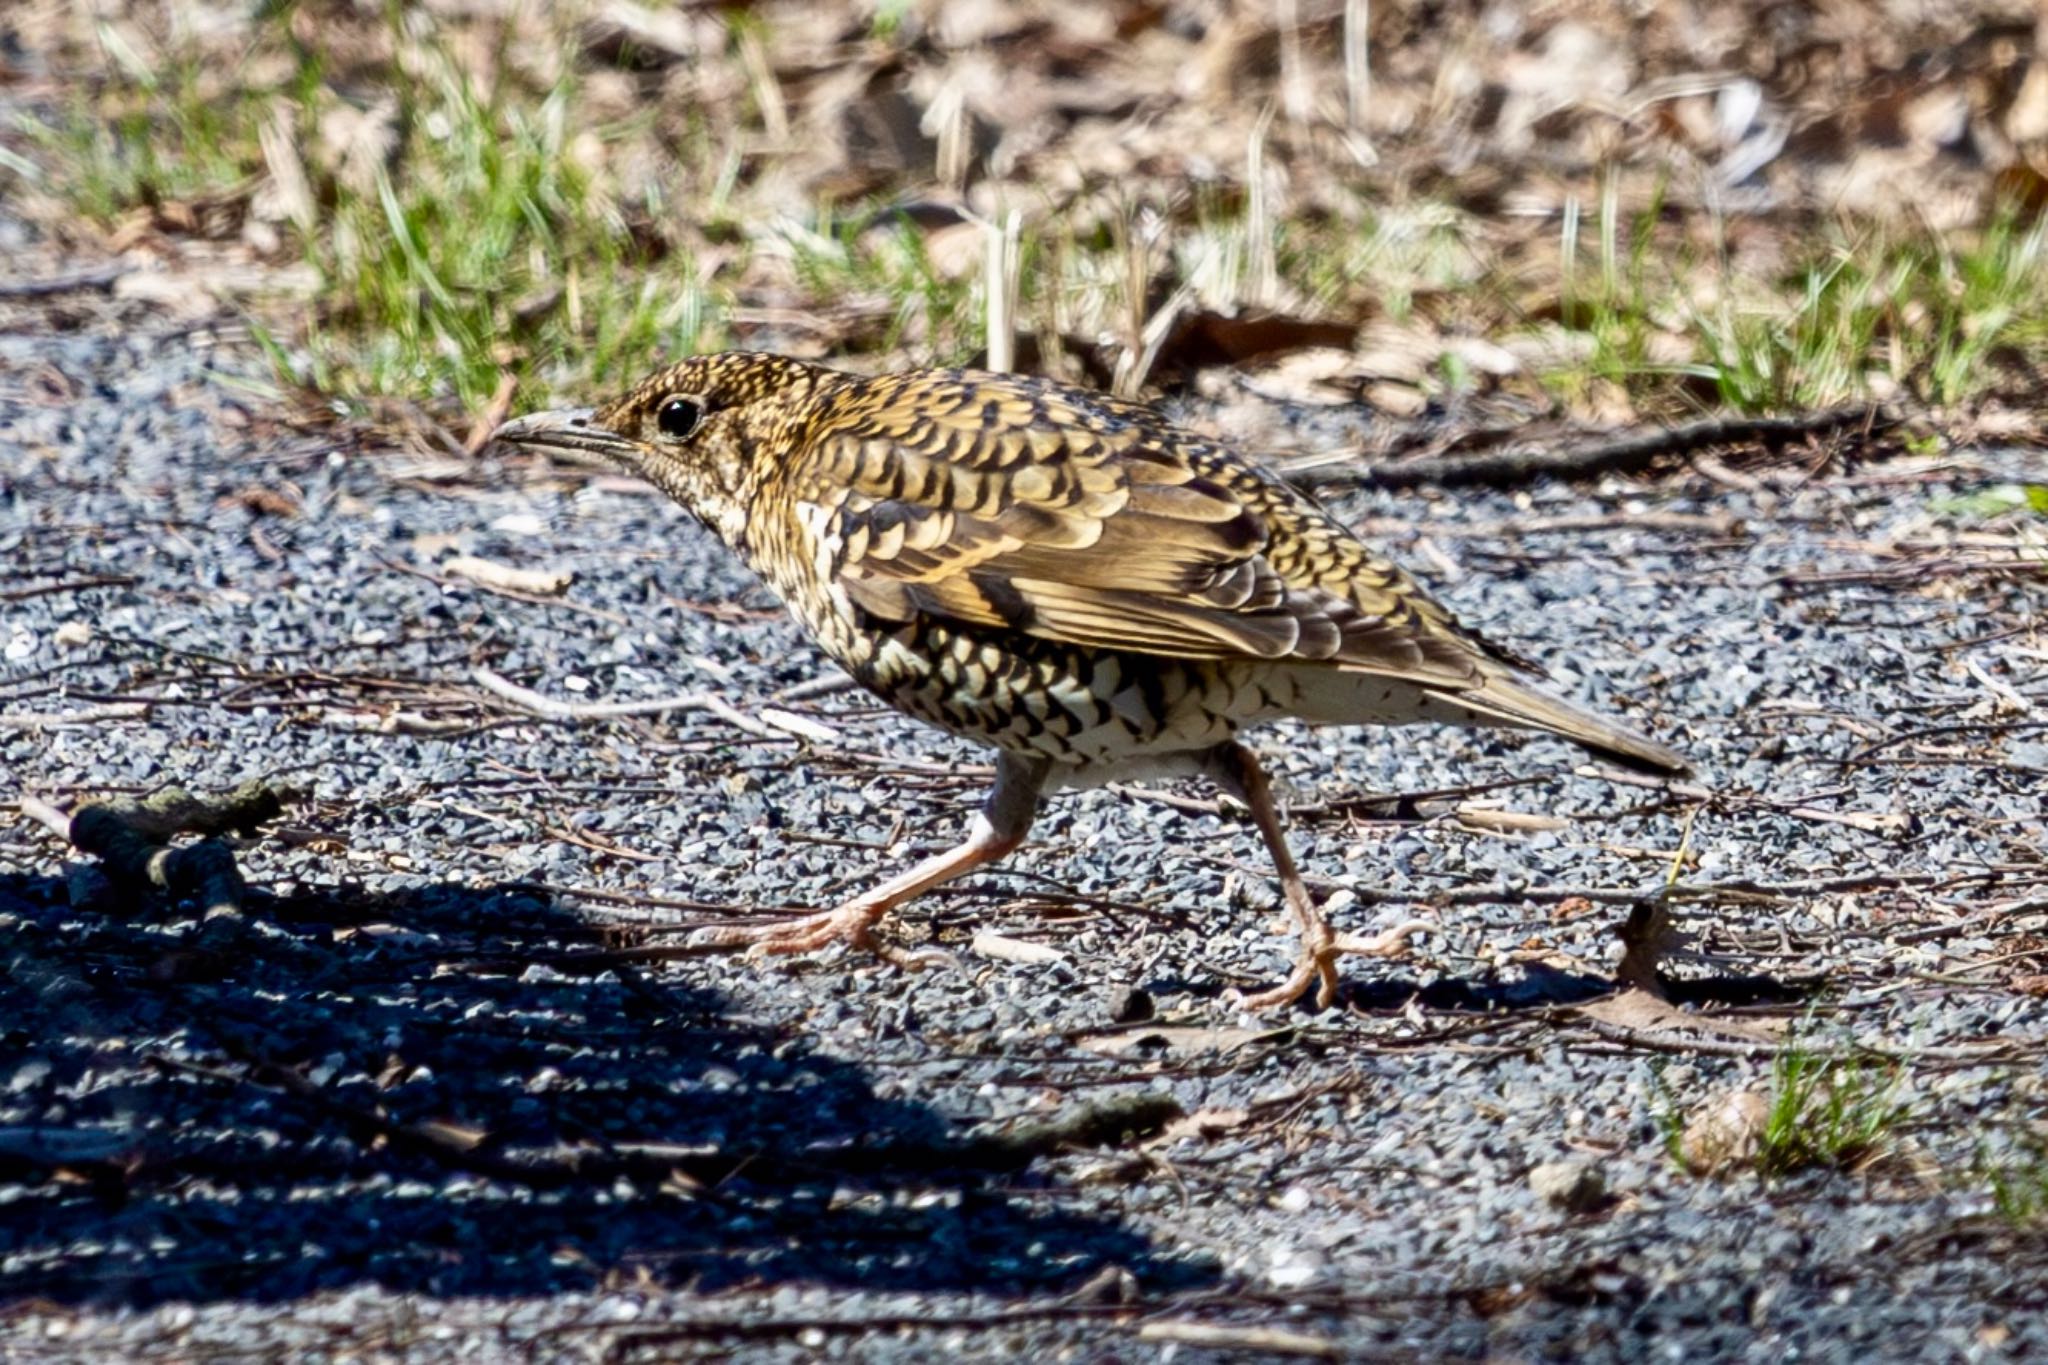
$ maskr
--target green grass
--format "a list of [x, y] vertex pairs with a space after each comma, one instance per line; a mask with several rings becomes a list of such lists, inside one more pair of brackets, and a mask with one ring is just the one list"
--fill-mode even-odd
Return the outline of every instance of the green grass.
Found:
[[2004, 212], [1968, 247], [1954, 252], [1938, 239], [1925, 243], [1924, 253], [1930, 257], [1927, 306], [1937, 325], [1919, 366], [1925, 367], [1925, 396], [1937, 403], [1959, 403], [1979, 388], [1983, 372], [1998, 350], [2009, 347], [2041, 358], [2048, 346], [2048, 220], [2039, 220], [2023, 230], [2015, 215]]
[[2048, 1227], [2048, 1151], [2037, 1145], [2029, 1149], [2023, 1159], [2006, 1162], [1991, 1170], [1988, 1176], [1994, 1207], [1999, 1215], [2014, 1225], [2022, 1227]]
[[[458, 46], [425, 12], [392, 4], [382, 20], [386, 70], [354, 71], [350, 88], [390, 92], [392, 147], [363, 174], [308, 163], [309, 204], [284, 235], [320, 281], [312, 306], [287, 316], [259, 315], [266, 342], [295, 380], [345, 402], [394, 395], [445, 409], [475, 409], [509, 376], [548, 395], [586, 396], [623, 382], [666, 356], [730, 344], [733, 308], [766, 303], [813, 313], [834, 348], [927, 363], [961, 363], [984, 350], [988, 284], [972, 263], [934, 261], [932, 238], [863, 204], [821, 205], [778, 219], [750, 195], [768, 156], [756, 144], [774, 91], [753, 80], [731, 110], [676, 110], [593, 96], [591, 84], [622, 79], [563, 61], [542, 88], [507, 56]], [[2003, 217], [1972, 233], [1836, 231], [1819, 243], [1789, 249], [1774, 277], [1751, 278], [1687, 237], [1687, 219], [1657, 196], [1624, 212], [1618, 176], [1608, 176], [1589, 216], [1572, 200], [1555, 231], [1481, 220], [1448, 205], [1358, 193], [1302, 213], [1226, 177], [1195, 188], [1139, 183], [1025, 206], [1015, 320], [1055, 356], [1061, 335], [1132, 348], [1161, 297], [1179, 287], [1189, 307], [1279, 306], [1311, 315], [1500, 338], [1528, 326], [1531, 297], [1567, 357], [1539, 375], [1483, 376], [1440, 356], [1426, 385], [1450, 391], [1501, 384], [1572, 406], [1617, 389], [1642, 411], [1663, 416], [1707, 405], [1747, 413], [1798, 411], [1900, 390], [1933, 404], [1964, 404], [1996, 387], [2008, 361], [2048, 361], [2048, 227]], [[59, 116], [30, 127], [31, 179], [78, 215], [111, 225], [139, 206], [246, 194], [265, 169], [260, 130], [288, 117], [297, 147], [318, 147], [322, 123], [341, 114], [318, 37], [294, 37], [289, 3], [274, 8], [242, 53], [133, 52], [105, 31], [101, 79]], [[874, 10], [875, 33], [893, 34], [907, 11], [892, 0]], [[743, 18], [731, 32], [730, 61], [750, 42]], [[26, 174], [11, 152], [0, 173]], [[1273, 153], [1259, 141], [1247, 169]]]
[[1660, 196], [1623, 221], [1610, 181], [1593, 223], [1596, 245], [1587, 263], [1578, 204], [1568, 202], [1559, 235], [1560, 313], [1566, 326], [1586, 340], [1583, 359], [1544, 376], [1552, 390], [1571, 402], [1599, 379], [1650, 402], [1680, 393], [1747, 415], [1807, 411], [1901, 392], [1938, 407], [1965, 402], [1992, 387], [1999, 353], [2048, 363], [2048, 225], [2025, 227], [2006, 213], [1975, 233], [1848, 233], [1841, 229], [1795, 257], [1777, 278], [1748, 279], [1726, 259], [1703, 262], [1659, 227], [1665, 210]]
[[2043, 228], [2022, 231], [2007, 216], [1959, 243], [1927, 231], [1902, 239], [1838, 240], [1773, 290], [1724, 297], [1718, 307], [1693, 313], [1694, 326], [1721, 404], [1745, 413], [1785, 412], [1832, 406], [1871, 395], [1874, 378], [1936, 406], [1961, 403], [1989, 386], [1989, 361], [2001, 347], [2046, 354], [2040, 319], [2048, 305], [2048, 287], [2043, 284]]
[[584, 358], [566, 381], [614, 384], [648, 368], [659, 353], [696, 350], [711, 327], [716, 302], [705, 297], [688, 251], [651, 249], [583, 164], [570, 117], [576, 96], [573, 69], [536, 101], [520, 100], [502, 79], [487, 99], [446, 51], [430, 43], [417, 46], [411, 63], [422, 75], [405, 86], [396, 126], [404, 130], [392, 169], [379, 169], [366, 192], [339, 190], [328, 222], [304, 244], [323, 281], [321, 312], [306, 336], [312, 386], [346, 398], [395, 393], [451, 397], [466, 408], [487, 400], [506, 371], [528, 372], [535, 362], [575, 352]]
[[1685, 1154], [1686, 1115], [1684, 1107], [1670, 1085], [1667, 1075], [1668, 1062], [1659, 1057], [1651, 1063], [1651, 1115], [1669, 1163], [1680, 1171], [1689, 1169]]
[[2048, 519], [2048, 484], [2001, 483], [1958, 494], [1937, 496], [1929, 500], [1929, 510], [1935, 514], [1966, 522], [1979, 523], [2006, 520], [2033, 520]]
[[60, 113], [47, 121], [24, 116], [21, 126], [36, 154], [36, 165], [80, 214], [109, 223], [138, 206], [208, 199], [229, 193], [262, 167], [257, 134], [267, 101], [235, 84], [213, 81], [196, 54], [174, 58], [159, 69], [118, 47], [107, 54], [114, 77], [112, 89], [95, 100], [74, 93]]
[[[1651, 1116], [1670, 1164], [1678, 1170], [1703, 1176], [1747, 1168], [1769, 1181], [1813, 1169], [1854, 1170], [1887, 1152], [1899, 1127], [1910, 1118], [1910, 1106], [1903, 1097], [1906, 1069], [1874, 1058], [1817, 1050], [1795, 1035], [1772, 1060], [1769, 1089], [1762, 1094], [1761, 1118], [1747, 1133], [1728, 1127], [1724, 1115], [1735, 1096], [1726, 1094], [1704, 1107], [1682, 1105], [1659, 1066], [1651, 1076]], [[1688, 1154], [1694, 1140], [1702, 1142], [1704, 1164], [1696, 1168]], [[1710, 1125], [1695, 1137], [1695, 1124]]]
[[[618, 383], [648, 368], [657, 356], [721, 344], [723, 303], [699, 282], [692, 253], [639, 230], [656, 206], [638, 205], [638, 221], [587, 168], [579, 135], [605, 139], [619, 130], [577, 128], [575, 68], [544, 92], [523, 91], [508, 77], [485, 95], [445, 45], [394, 9], [387, 20], [405, 77], [393, 80], [395, 146], [362, 184], [308, 168], [319, 216], [294, 243], [321, 281], [310, 313], [264, 328], [266, 345], [300, 383], [342, 400], [398, 395], [469, 409], [489, 398], [506, 372], [564, 387]], [[322, 110], [319, 53], [299, 49], [296, 70], [267, 89], [183, 55], [153, 74], [145, 60], [111, 62], [114, 84], [97, 109], [75, 108], [59, 123], [29, 129], [51, 184], [87, 217], [110, 223], [138, 204], [224, 194], [245, 182], [264, 165], [257, 131], [270, 111], [288, 106], [302, 147], [316, 142]]]
[[812, 222], [785, 223], [777, 235], [788, 252], [797, 282], [809, 296], [843, 309], [850, 306], [871, 316], [875, 324], [862, 332], [856, 318], [852, 323], [857, 344], [863, 349], [890, 351], [912, 344], [935, 364], [964, 364], [984, 345], [980, 270], [947, 279], [935, 267], [924, 235], [914, 224], [856, 209], [837, 216], [826, 206]]
[[1826, 1055], [1809, 1049], [1794, 1040], [1773, 1061], [1770, 1103], [1754, 1157], [1757, 1171], [1768, 1178], [1813, 1168], [1851, 1169], [1882, 1153], [1890, 1134], [1908, 1115], [1908, 1105], [1899, 1097], [1904, 1079], [1903, 1068], [1871, 1059]]
[[1597, 247], [1591, 272], [1581, 266], [1581, 208], [1576, 200], [1568, 202], [1561, 221], [1559, 311], [1564, 325], [1589, 339], [1582, 363], [1553, 371], [1546, 377], [1552, 388], [1571, 400], [1584, 399], [1594, 381], [1605, 381], [1632, 395], [1650, 394], [1680, 376], [1706, 374], [1706, 365], [1661, 363], [1653, 357], [1654, 338], [1672, 329], [1672, 300], [1685, 288], [1686, 263], [1668, 261], [1657, 249], [1663, 202], [1661, 189], [1624, 227], [1615, 179], [1610, 175], [1604, 184], [1596, 218]]

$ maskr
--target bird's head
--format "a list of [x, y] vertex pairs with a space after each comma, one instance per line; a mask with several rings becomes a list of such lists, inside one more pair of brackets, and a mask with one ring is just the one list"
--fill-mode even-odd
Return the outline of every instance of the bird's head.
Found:
[[687, 359], [654, 374], [625, 393], [595, 408], [546, 410], [510, 420], [495, 429], [494, 440], [571, 459], [600, 459], [645, 477], [682, 504], [733, 547], [746, 549], [746, 510], [763, 481], [784, 459], [813, 400], [841, 380], [835, 372], [798, 360], [761, 353], [729, 352]]

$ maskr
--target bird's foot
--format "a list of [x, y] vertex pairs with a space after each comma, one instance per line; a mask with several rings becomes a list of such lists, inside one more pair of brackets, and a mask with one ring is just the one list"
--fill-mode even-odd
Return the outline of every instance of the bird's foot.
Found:
[[1305, 937], [1294, 970], [1284, 983], [1269, 990], [1239, 998], [1244, 1009], [1259, 1010], [1289, 1007], [1301, 999], [1313, 985], [1317, 986], [1316, 1008], [1327, 1009], [1336, 1001], [1339, 979], [1335, 962], [1343, 955], [1391, 957], [1404, 953], [1408, 937], [1434, 927], [1422, 920], [1410, 920], [1372, 937], [1336, 933], [1318, 913]]
[[714, 925], [694, 931], [687, 940], [692, 946], [712, 948], [745, 948], [749, 959], [816, 951], [839, 942], [854, 950], [865, 950], [900, 967], [912, 969], [950, 964], [954, 959], [938, 949], [908, 950], [880, 941], [872, 930], [888, 908], [857, 900], [840, 907], [794, 920], [764, 925]]

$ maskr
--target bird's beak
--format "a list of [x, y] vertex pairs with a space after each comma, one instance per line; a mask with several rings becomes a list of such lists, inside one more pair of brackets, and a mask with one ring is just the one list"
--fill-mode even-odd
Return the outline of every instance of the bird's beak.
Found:
[[542, 411], [512, 419], [500, 425], [492, 434], [492, 439], [554, 455], [594, 458], [637, 469], [642, 453], [639, 444], [596, 423], [593, 408]]

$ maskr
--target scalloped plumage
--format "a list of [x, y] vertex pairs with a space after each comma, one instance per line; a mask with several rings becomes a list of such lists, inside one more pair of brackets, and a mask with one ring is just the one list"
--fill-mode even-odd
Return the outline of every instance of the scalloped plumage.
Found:
[[[988, 811], [938, 880], [1015, 847], [1043, 787], [1113, 779], [1130, 771], [1193, 766], [1262, 797], [1264, 779], [1233, 737], [1240, 728], [1286, 715], [1333, 724], [1440, 722], [1547, 730], [1637, 767], [1683, 772], [1674, 750], [1533, 688], [1531, 666], [1462, 628], [1397, 565], [1373, 551], [1310, 499], [1232, 448], [1169, 423], [1156, 409], [1036, 378], [937, 369], [862, 378], [789, 358], [732, 352], [682, 361], [594, 411], [539, 414], [507, 424], [499, 436], [516, 443], [601, 456], [642, 473], [692, 510], [780, 593], [795, 617], [854, 678], [907, 713], [997, 748], [1006, 760]], [[879, 914], [934, 881], [902, 893], [899, 879], [868, 898], [793, 930], [743, 931], [771, 951], [865, 934]], [[1326, 931], [1279, 844], [1275, 852], [1306, 940]], [[1332, 937], [1269, 1002], [1298, 996], [1317, 975], [1331, 989]]]

